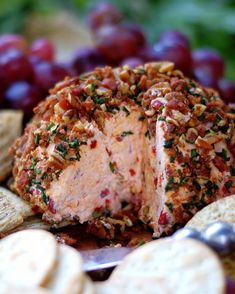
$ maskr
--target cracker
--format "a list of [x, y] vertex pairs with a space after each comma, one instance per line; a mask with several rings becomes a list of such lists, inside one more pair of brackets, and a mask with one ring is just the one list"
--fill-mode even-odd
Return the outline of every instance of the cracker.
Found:
[[31, 208], [29, 204], [15, 194], [8, 190], [2, 187], [0, 187], [0, 234], [2, 234], [12, 230], [22, 224], [26, 218], [33, 215], [34, 213]]
[[190, 221], [186, 224], [187, 227], [191, 227], [200, 230], [202, 230], [206, 228], [208, 224], [212, 223], [216, 221], [222, 221], [230, 224], [235, 225], [235, 195], [232, 195], [218, 200], [208, 205], [194, 215]]
[[83, 294], [95, 294], [95, 289], [94, 284], [91, 279], [87, 276], [84, 277], [82, 292], [80, 293]]
[[80, 293], [83, 285], [83, 271], [82, 258], [78, 251], [73, 248], [66, 245], [60, 245], [59, 250], [59, 258], [57, 267], [53, 275], [45, 287], [55, 294], [59, 293], [62, 294], [75, 294]]
[[43, 230], [25, 230], [10, 235], [0, 240], [0, 285], [2, 282], [11, 283], [12, 286], [25, 288], [32, 287], [43, 286], [51, 276], [55, 268], [58, 255], [58, 245], [53, 235]]
[[220, 261], [213, 251], [203, 244], [198, 241], [186, 238], [184, 239], [178, 240], [171, 238], [165, 238], [155, 241], [153, 241], [137, 249], [126, 257], [124, 259], [122, 263], [115, 269], [110, 278], [110, 281], [114, 281], [116, 283], [122, 279], [128, 277], [129, 283], [136, 279], [144, 281], [151, 277], [155, 279], [155, 285], [151, 286], [156, 287], [158, 281], [171, 293], [190, 293], [199, 293], [223, 293], [225, 285], [223, 270]]
[[12, 167], [12, 158], [9, 154], [8, 151], [11, 146], [17, 137], [19, 137], [22, 131], [22, 127], [23, 113], [22, 111], [10, 110], [4, 110], [0, 111], [0, 145], [0, 181], [1, 181], [5, 180], [8, 175], [10, 174]]
[[23, 287], [14, 287], [8, 284], [4, 284], [4, 283], [0, 285], [0, 293], [3, 294], [49, 294], [51, 293], [47, 290], [43, 288], [39, 287], [27, 288]]

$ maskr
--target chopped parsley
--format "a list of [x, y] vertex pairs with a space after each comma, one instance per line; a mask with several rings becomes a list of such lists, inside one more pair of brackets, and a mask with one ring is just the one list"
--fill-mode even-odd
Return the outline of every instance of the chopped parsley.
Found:
[[115, 164], [111, 162], [109, 162], [109, 167], [112, 173], [115, 173]]
[[126, 114], [126, 116], [129, 116], [130, 114], [130, 112], [127, 107], [123, 106], [122, 109]]
[[67, 148], [61, 143], [59, 144], [58, 145], [57, 143], [56, 148], [63, 156], [64, 158], [68, 153]]
[[166, 117], [162, 116], [159, 116], [158, 119], [158, 121], [166, 121]]
[[38, 161], [38, 158], [37, 157], [33, 157], [32, 159], [32, 163], [30, 167], [30, 170], [34, 170]]
[[229, 161], [230, 159], [231, 158], [227, 156], [227, 151], [224, 149], [223, 148], [221, 152], [216, 152], [217, 155], [221, 157], [226, 161]]
[[174, 156], [170, 156], [170, 163], [174, 163], [176, 157]]
[[69, 147], [71, 148], [75, 148], [79, 146], [79, 142], [77, 138], [74, 138], [73, 140], [68, 143]]
[[235, 176], [235, 168], [233, 167], [232, 166], [230, 172], [231, 176]]
[[51, 123], [47, 126], [46, 130], [48, 131], [54, 126], [56, 125], [52, 122], [49, 122]]
[[165, 189], [166, 192], [173, 189], [174, 181], [174, 177], [172, 176], [170, 176], [166, 184]]
[[171, 139], [167, 141], [165, 141], [164, 146], [164, 148], [171, 148], [173, 144], [174, 140], [175, 139]]
[[225, 185], [226, 188], [228, 192], [230, 192], [230, 188], [232, 185], [232, 181], [230, 180], [226, 182]]
[[94, 92], [95, 90], [95, 86], [92, 82], [91, 84], [91, 91]]
[[48, 205], [49, 199], [50, 198], [46, 195], [45, 191], [45, 187], [44, 189], [41, 185], [37, 185], [37, 189], [40, 190], [41, 194], [41, 196], [45, 204]]
[[192, 182], [197, 191], [201, 191], [201, 187], [199, 183], [198, 183], [194, 178]]
[[197, 150], [195, 149], [191, 149], [191, 155], [190, 156], [192, 159], [198, 156]]
[[172, 211], [173, 213], [173, 204], [169, 202], [166, 202], [165, 204], [171, 213]]
[[47, 178], [48, 177], [48, 173], [46, 172], [44, 172], [41, 177], [41, 180], [43, 180]]
[[100, 105], [105, 103], [105, 97], [100, 97], [96, 95], [94, 95], [93, 97], [92, 95], [92, 100], [93, 100], [95, 104], [100, 104]]
[[134, 134], [132, 131], [124, 131], [121, 135], [121, 137], [124, 137]]
[[35, 135], [35, 144], [38, 145], [39, 145], [40, 139], [40, 135], [41, 134], [37, 133]]

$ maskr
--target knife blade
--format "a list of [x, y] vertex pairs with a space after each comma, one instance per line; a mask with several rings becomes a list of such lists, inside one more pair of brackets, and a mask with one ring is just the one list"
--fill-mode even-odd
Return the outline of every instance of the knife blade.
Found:
[[134, 249], [135, 248], [121, 247], [107, 247], [109, 248], [104, 248], [88, 250], [82, 250], [78, 251], [81, 253], [84, 262], [83, 267], [84, 271], [86, 272], [98, 270], [106, 269], [114, 267], [119, 264], [124, 257]]

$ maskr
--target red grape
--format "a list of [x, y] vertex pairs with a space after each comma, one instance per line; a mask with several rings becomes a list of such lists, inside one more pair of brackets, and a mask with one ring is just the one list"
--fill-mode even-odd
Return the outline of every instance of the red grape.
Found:
[[137, 54], [140, 58], [144, 60], [144, 62], [148, 62], [157, 61], [158, 59], [158, 57], [155, 50], [154, 49], [154, 48], [147, 44], [145, 45], [139, 49]]
[[226, 277], [226, 289], [225, 293], [228, 294], [234, 294], [235, 292], [235, 283], [234, 279]]
[[216, 89], [218, 88], [218, 81], [217, 77], [215, 77], [214, 73], [211, 68], [207, 67], [203, 67], [201, 68], [199, 67], [195, 69], [193, 73], [196, 80], [202, 85], [206, 87], [208, 87]]
[[132, 68], [136, 67], [137, 66], [142, 65], [144, 62], [141, 58], [137, 57], [130, 57], [122, 61], [121, 65], [128, 65]]
[[142, 29], [138, 24], [134, 23], [127, 23], [123, 24], [123, 27], [128, 31], [134, 36], [135, 36], [138, 46], [142, 46], [146, 44], [147, 42], [146, 38], [145, 37], [144, 33]]
[[29, 61], [25, 55], [20, 51], [16, 49], [9, 49], [9, 50], [5, 52], [0, 55], [0, 75], [1, 81], [7, 84], [20, 80], [28, 80], [32, 79], [32, 67]]
[[218, 79], [224, 76], [224, 61], [222, 57], [216, 50], [209, 48], [201, 48], [196, 50], [195, 50], [192, 55], [193, 61], [193, 65], [194, 69], [203, 68], [206, 70], [209, 69], [213, 72], [213, 76]]
[[178, 31], [170, 30], [168, 31], [166, 31], [163, 33], [161, 35], [158, 42], [160, 42], [161, 43], [166, 41], [167, 42], [169, 41], [180, 44], [185, 47], [188, 48], [190, 48], [190, 44], [188, 39], [186, 35]]
[[5, 98], [7, 103], [11, 108], [15, 109], [19, 109], [23, 110], [27, 118], [31, 116], [33, 112], [32, 111], [33, 109], [38, 103], [41, 99], [41, 94], [38, 88], [35, 86], [23, 81], [20, 81], [13, 84], [6, 90], [5, 94]]
[[188, 75], [191, 73], [191, 69], [192, 61], [190, 49], [180, 44], [170, 40], [168, 41], [165, 40], [164, 42], [159, 42], [154, 45], [154, 49], [156, 53], [156, 58], [159, 60], [166, 60], [171, 61], [175, 63], [176, 68], [182, 70], [184, 74]]
[[0, 36], [0, 53], [1, 53], [9, 49], [14, 48], [19, 50], [25, 53], [27, 53], [28, 49], [28, 45], [24, 37], [20, 35], [14, 34], [7, 34]]
[[30, 55], [33, 56], [37, 57], [40, 59], [47, 61], [53, 61], [54, 55], [54, 47], [52, 43], [48, 40], [43, 38], [41, 38], [34, 41], [31, 46]]
[[131, 56], [135, 56], [137, 52], [138, 48], [138, 43], [136, 37], [132, 33], [125, 29], [125, 27], [121, 25], [117, 26], [104, 26], [97, 31], [96, 38], [96, 46], [101, 54], [103, 55], [108, 64], [113, 65], [117, 65], [124, 59]]
[[55, 83], [59, 82], [59, 81], [64, 79], [65, 77], [69, 75], [68, 71], [64, 66], [47, 62], [39, 62], [41, 63], [36, 63], [33, 65], [34, 73], [34, 80], [37, 86], [38, 85], [42, 90], [46, 91], [55, 85]]
[[219, 82], [219, 90], [223, 99], [226, 101], [224, 102], [235, 102], [235, 83], [231, 81], [225, 79], [221, 79]]
[[72, 60], [72, 66], [76, 73], [79, 74], [92, 70], [97, 66], [101, 66], [105, 63], [102, 56], [99, 51], [95, 48], [87, 47], [83, 47], [81, 48], [80, 48], [76, 51]]
[[121, 23], [120, 22], [122, 18], [122, 14], [117, 8], [117, 7], [110, 3], [106, 2], [101, 2], [92, 10], [88, 16], [88, 24], [90, 28], [94, 31], [104, 25], [115, 24]]

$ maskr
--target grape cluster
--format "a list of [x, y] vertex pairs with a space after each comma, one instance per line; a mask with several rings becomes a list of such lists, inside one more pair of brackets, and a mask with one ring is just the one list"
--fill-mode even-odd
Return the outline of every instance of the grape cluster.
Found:
[[52, 87], [57, 82], [63, 79], [65, 76], [73, 74], [67, 65], [59, 64], [54, 61], [54, 47], [52, 43], [45, 39], [36, 39], [30, 46], [26, 41], [23, 36], [14, 34], [0, 35], [0, 107], [19, 109], [24, 110], [26, 120], [32, 115], [32, 110], [38, 103], [42, 99], [47, 95], [48, 89]]
[[209, 48], [203, 48], [192, 51], [190, 45], [189, 39], [183, 33], [176, 31], [165, 31], [156, 42], [152, 46], [148, 41], [141, 27], [137, 24], [124, 22], [122, 13], [112, 3], [99, 3], [89, 14], [87, 19], [89, 28], [93, 34], [95, 43], [94, 47], [84, 47], [77, 49], [70, 61], [64, 64], [55, 61], [54, 56], [54, 47], [52, 43], [45, 39], [37, 39], [30, 46], [22, 36], [11, 34], [0, 36], [0, 107], [7, 107], [23, 110], [26, 118], [30, 118], [34, 106], [43, 98], [47, 95], [49, 89], [57, 82], [61, 80], [66, 76], [78, 75], [91, 70], [98, 66], [110, 65], [111, 66], [128, 65], [133, 68], [146, 62], [165, 60], [169, 60], [175, 63], [177, 68], [181, 69], [185, 75], [195, 79], [205, 86], [217, 89], [226, 102], [235, 102], [235, 83], [223, 78], [225, 67], [223, 59], [217, 51]]
[[235, 227], [229, 224], [224, 222], [218, 221], [219, 222], [212, 223], [207, 226], [204, 231], [201, 232], [193, 228], [187, 227], [181, 229], [177, 231], [174, 235], [175, 238], [184, 238], [186, 237], [196, 239], [203, 242], [219, 253], [223, 254], [224, 253], [228, 253], [233, 250], [235, 249]]

